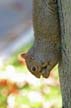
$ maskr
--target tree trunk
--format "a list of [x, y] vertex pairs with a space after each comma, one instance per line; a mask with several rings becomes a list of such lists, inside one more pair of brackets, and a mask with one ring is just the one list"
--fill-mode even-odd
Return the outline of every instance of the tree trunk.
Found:
[[61, 61], [59, 65], [59, 72], [61, 87], [62, 94], [63, 108], [71, 108], [71, 41], [70, 43], [71, 39], [71, 0], [58, 0], [58, 4], [60, 17], [61, 29], [61, 38], [62, 46], [61, 44], [62, 48], [61, 47], [62, 51], [61, 49], [62, 54], [62, 58]]

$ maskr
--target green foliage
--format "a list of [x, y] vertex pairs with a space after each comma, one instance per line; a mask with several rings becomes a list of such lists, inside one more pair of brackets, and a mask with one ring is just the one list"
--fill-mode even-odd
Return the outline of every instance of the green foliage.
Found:
[[[28, 45], [30, 46], [25, 46], [27, 47], [23, 48], [13, 55], [12, 56], [7, 62], [4, 66], [4, 69], [0, 71], [3, 72], [1, 71], [6, 72], [10, 70], [10, 69], [8, 70], [8, 67], [10, 64], [15, 70], [17, 74], [17, 72], [21, 73], [21, 72], [27, 75], [29, 77], [27, 78], [25, 78], [24, 82], [21, 83], [23, 84], [19, 84], [19, 86], [20, 89], [18, 94], [13, 94], [15, 97], [15, 103], [14, 108], [61, 108], [62, 101], [61, 98], [60, 86], [58, 81], [59, 81], [58, 73], [58, 69], [57, 65], [54, 69], [53, 71], [52, 69], [52, 75], [50, 76], [51, 77], [45, 80], [46, 79], [42, 78], [39, 80], [36, 78], [31, 76], [30, 77], [28, 73], [29, 73], [26, 67], [26, 66], [21, 65], [18, 61], [18, 57], [17, 59], [19, 53], [23, 52], [22, 51], [26, 52], [28, 48], [32, 45]], [[2, 91], [5, 89], [9, 90], [8, 89], [8, 86], [7, 88], [5, 87], [1, 88], [1, 85], [0, 87], [0, 108], [7, 108], [7, 95], [4, 96]], [[20, 87], [20, 85], [21, 85], [23, 86]], [[29, 80], [27, 79], [29, 78]]]

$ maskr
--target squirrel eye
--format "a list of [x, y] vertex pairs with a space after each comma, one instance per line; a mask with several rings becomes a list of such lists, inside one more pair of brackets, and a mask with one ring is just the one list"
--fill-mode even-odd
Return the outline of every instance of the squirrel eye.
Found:
[[31, 69], [32, 72], [36, 72], [37, 70], [37, 66], [32, 66]]

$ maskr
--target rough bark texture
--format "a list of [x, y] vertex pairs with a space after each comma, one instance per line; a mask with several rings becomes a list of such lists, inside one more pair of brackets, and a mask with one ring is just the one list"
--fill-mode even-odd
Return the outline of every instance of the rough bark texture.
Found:
[[59, 69], [60, 73], [59, 71], [60, 79], [62, 93], [63, 107], [64, 108], [71, 108], [71, 0], [58, 0], [59, 11], [60, 15], [61, 29], [61, 33], [62, 47], [62, 59], [60, 63]]
[[40, 77], [41, 75], [46, 78], [48, 77], [50, 72], [53, 68], [58, 62], [60, 59], [60, 29], [59, 20], [57, 8], [57, 0], [33, 0], [33, 25], [34, 31], [35, 41], [33, 46], [27, 54], [21, 54], [22, 57], [25, 58], [27, 66], [31, 73], [35, 75], [36, 77]]

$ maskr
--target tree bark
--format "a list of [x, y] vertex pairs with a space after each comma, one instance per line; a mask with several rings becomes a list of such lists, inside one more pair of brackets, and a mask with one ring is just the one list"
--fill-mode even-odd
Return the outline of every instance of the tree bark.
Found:
[[60, 18], [61, 30], [61, 48], [62, 58], [59, 65], [59, 71], [60, 81], [62, 94], [63, 108], [71, 108], [71, 41], [70, 43], [71, 39], [71, 0], [58, 0], [59, 14]]

